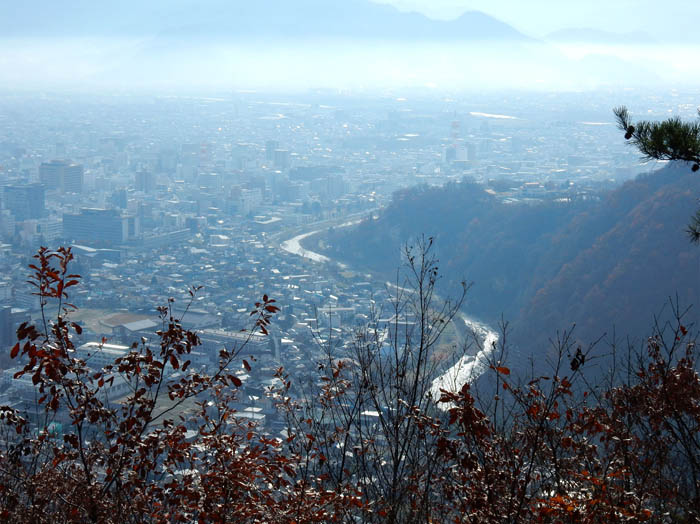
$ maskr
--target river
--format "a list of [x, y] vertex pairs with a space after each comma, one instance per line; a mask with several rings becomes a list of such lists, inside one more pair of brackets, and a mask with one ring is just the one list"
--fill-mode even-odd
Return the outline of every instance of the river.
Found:
[[440, 398], [440, 390], [455, 392], [459, 391], [465, 383], [472, 382], [488, 369], [490, 356], [497, 347], [499, 338], [498, 333], [489, 326], [460, 312], [462, 318], [466, 325], [475, 335], [478, 340], [477, 346], [478, 350], [474, 355], [464, 355], [451, 367], [443, 374], [435, 379], [432, 384], [431, 389], [434, 398]]
[[285, 251], [311, 260], [317, 262], [324, 263], [330, 261], [330, 258], [318, 253], [304, 249], [301, 243], [302, 240], [308, 237], [320, 232], [320, 230], [318, 230], [298, 235], [281, 243], [280, 247]]
[[[499, 336], [495, 330], [486, 324], [460, 312], [461, 317], [465, 324], [476, 336], [478, 340], [477, 346], [478, 350], [475, 354], [462, 356], [456, 363], [433, 381], [431, 388], [434, 398], [440, 398], [440, 389], [455, 392], [459, 391], [465, 382], [471, 382], [480, 376], [489, 366], [489, 357], [498, 345]], [[298, 235], [281, 243], [280, 247], [286, 252], [300, 256], [316, 262], [324, 263], [332, 261], [329, 257], [303, 248], [300, 241], [321, 231], [316, 230]], [[357, 223], [360, 221], [350, 221], [334, 227], [346, 227]]]

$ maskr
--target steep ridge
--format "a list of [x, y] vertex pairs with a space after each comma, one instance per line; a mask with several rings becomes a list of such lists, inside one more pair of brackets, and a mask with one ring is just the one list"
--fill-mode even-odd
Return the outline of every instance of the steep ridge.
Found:
[[[526, 338], [537, 338], [533, 328], [551, 325], [560, 327], [576, 322], [579, 337], [590, 340], [605, 332], [610, 333], [615, 329], [621, 337], [631, 333], [638, 338], [647, 335], [654, 316], [667, 304], [669, 298], [677, 299], [682, 306], [700, 305], [700, 271], [698, 247], [691, 244], [683, 230], [700, 194], [700, 181], [686, 169], [680, 167], [637, 179], [612, 193], [600, 206], [603, 216], [586, 215], [571, 223], [569, 228], [553, 239], [551, 252], [561, 251], [568, 254], [554, 277], [540, 283], [524, 304], [516, 325]], [[566, 241], [587, 236], [587, 241], [580, 244], [583, 249], [573, 250], [567, 248]]]
[[493, 323], [503, 315], [513, 326], [513, 343], [526, 353], [542, 351], [557, 331], [577, 324], [575, 334], [584, 344], [614, 330], [618, 336], [646, 337], [655, 314], [674, 296], [685, 306], [700, 303], [699, 248], [689, 242], [684, 230], [700, 193], [700, 178], [682, 166], [671, 166], [629, 182], [615, 190], [601, 195], [599, 200], [581, 200], [566, 204], [545, 201], [538, 205], [503, 205], [477, 185], [467, 181], [442, 188], [426, 187], [401, 191], [379, 218], [365, 221], [353, 230], [339, 230], [329, 234], [326, 241], [333, 256], [390, 273], [400, 261], [400, 246], [420, 234], [436, 237], [446, 292], [463, 278], [474, 283], [467, 305], [468, 312]]

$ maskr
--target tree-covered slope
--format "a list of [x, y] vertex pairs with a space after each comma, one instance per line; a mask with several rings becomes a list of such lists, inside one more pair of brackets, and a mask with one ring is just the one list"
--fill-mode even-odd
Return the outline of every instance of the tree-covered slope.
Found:
[[503, 314], [513, 325], [515, 339], [519, 346], [545, 344], [556, 331], [577, 323], [577, 335], [584, 341], [592, 340], [615, 327], [618, 334], [640, 333], [671, 296], [678, 296], [682, 304], [689, 305], [700, 300], [700, 284], [697, 247], [690, 243], [684, 230], [700, 193], [700, 178], [684, 166], [671, 166], [649, 175], [641, 176], [608, 193], [601, 194], [599, 200], [581, 200], [568, 203], [546, 202], [536, 205], [502, 204], [478, 185], [467, 181], [439, 188], [431, 187], [415, 188], [398, 193], [389, 207], [376, 219], [364, 222], [354, 229], [333, 231], [328, 238], [329, 250], [336, 256], [355, 264], [390, 273], [399, 262], [400, 246], [422, 234], [436, 238], [445, 290], [464, 279], [473, 283], [466, 309], [475, 315], [493, 322]]
[[[576, 321], [579, 335], [589, 339], [605, 331], [610, 333], [613, 327], [623, 335], [633, 333], [643, 336], [654, 315], [672, 298], [678, 298], [681, 305], [699, 305], [700, 294], [699, 251], [689, 241], [684, 227], [696, 204], [700, 188], [699, 178], [682, 169], [665, 170], [652, 176], [641, 178], [624, 186], [610, 195], [601, 204], [601, 214], [607, 214], [607, 222], [600, 227], [601, 218], [590, 214], [574, 222], [553, 241], [552, 250], [568, 251], [566, 259], [554, 277], [543, 282], [523, 306], [516, 326], [529, 336], [534, 336], [533, 329], [548, 325], [563, 326]], [[585, 236], [587, 232], [596, 229], [600, 231], [576, 250], [569, 250], [566, 242]]]

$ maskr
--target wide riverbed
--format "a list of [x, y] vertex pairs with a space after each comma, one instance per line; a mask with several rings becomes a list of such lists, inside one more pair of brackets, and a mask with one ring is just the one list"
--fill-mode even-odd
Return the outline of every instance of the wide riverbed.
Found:
[[[465, 314], [460, 314], [467, 328], [475, 334], [478, 341], [476, 354], [470, 355], [464, 355], [451, 367], [444, 373], [434, 380], [431, 388], [434, 398], [439, 398], [441, 389], [448, 391], [459, 391], [465, 382], [472, 382], [488, 368], [488, 358], [497, 346], [498, 340], [498, 333], [486, 324], [470, 317]], [[317, 230], [298, 235], [281, 243], [281, 248], [286, 252], [300, 256], [316, 262], [324, 263], [332, 261], [329, 257], [303, 248], [301, 241], [321, 231]], [[352, 226], [356, 221], [346, 223], [336, 227]]]
[[477, 349], [476, 353], [472, 355], [464, 355], [442, 375], [436, 378], [433, 382], [431, 389], [434, 398], [440, 398], [440, 390], [455, 392], [459, 391], [465, 383], [472, 382], [488, 369], [490, 356], [498, 344], [498, 333], [486, 324], [460, 313], [460, 314], [468, 329], [472, 331], [479, 342], [475, 344]]
[[304, 249], [301, 244], [301, 241], [306, 238], [320, 232], [320, 230], [317, 230], [298, 235], [281, 243], [281, 248], [285, 251], [293, 254], [298, 255], [316, 262], [329, 262], [330, 258], [318, 253]]

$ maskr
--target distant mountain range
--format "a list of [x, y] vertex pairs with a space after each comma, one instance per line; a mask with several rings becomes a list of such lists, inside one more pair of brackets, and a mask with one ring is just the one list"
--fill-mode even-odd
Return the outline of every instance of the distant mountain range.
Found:
[[243, 38], [289, 38], [293, 39], [342, 38], [433, 40], [493, 40], [524, 41], [529, 39], [509, 25], [480, 12], [470, 11], [453, 21], [438, 21], [417, 13], [403, 13], [391, 6], [376, 4], [367, 0], [344, 0], [340, 2], [329, 2], [325, 0], [282, 0], [236, 1], [214, 0], [196, 2], [192, 0], [152, 1], [121, 0], [117, 2], [99, 2], [83, 0], [40, 0], [32, 2], [11, 2], [0, 8], [0, 34], [5, 36], [58, 37], [93, 36], [153, 36], [226, 39], [235, 40]]

